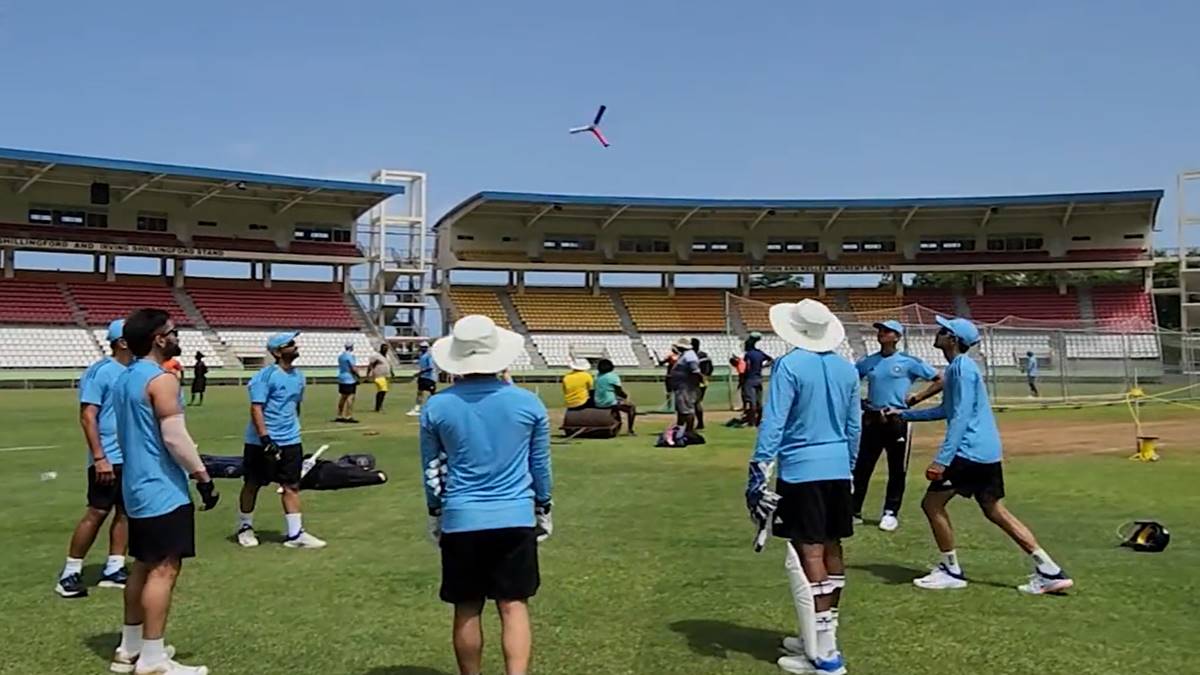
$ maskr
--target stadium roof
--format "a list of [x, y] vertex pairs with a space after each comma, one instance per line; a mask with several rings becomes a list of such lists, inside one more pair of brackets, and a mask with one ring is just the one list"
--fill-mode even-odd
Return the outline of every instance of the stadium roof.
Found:
[[354, 208], [360, 213], [389, 197], [405, 193], [404, 185], [300, 177], [241, 171], [5, 148], [0, 148], [0, 182], [12, 184], [18, 194], [39, 183], [88, 187], [93, 182], [109, 183], [113, 202], [120, 202], [142, 192], [178, 195], [192, 200], [192, 205], [213, 199], [275, 202], [280, 213], [300, 204]]
[[732, 218], [743, 212], [752, 218], [760, 218], [780, 212], [862, 212], [904, 211], [914, 214], [919, 210], [977, 210], [984, 212], [1011, 207], [1053, 210], [1060, 214], [1080, 207], [1120, 204], [1144, 208], [1152, 220], [1164, 194], [1162, 190], [1123, 191], [965, 197], [903, 198], [893, 199], [705, 199], [574, 195], [504, 192], [481, 192], [463, 201], [440, 219], [435, 228], [461, 219], [466, 216], [526, 215], [536, 221], [552, 210], [562, 212], [581, 211], [580, 215], [598, 215], [603, 218], [605, 226], [620, 218], [643, 218], [653, 211], [658, 216], [677, 216], [681, 225], [700, 211], [718, 214], [725, 212]]

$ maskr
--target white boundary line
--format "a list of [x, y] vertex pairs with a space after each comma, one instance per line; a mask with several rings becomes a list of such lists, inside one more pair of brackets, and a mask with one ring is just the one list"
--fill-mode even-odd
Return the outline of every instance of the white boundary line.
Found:
[[10, 452], [32, 450], [36, 450], [53, 449], [63, 447], [59, 445], [32, 445], [30, 446], [19, 446], [4, 448], [0, 448], [0, 452]]

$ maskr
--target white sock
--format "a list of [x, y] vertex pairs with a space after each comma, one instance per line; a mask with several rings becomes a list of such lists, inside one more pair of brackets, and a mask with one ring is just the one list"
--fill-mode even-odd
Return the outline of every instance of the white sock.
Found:
[[829, 610], [816, 613], [817, 623], [817, 651], [820, 658], [827, 660], [832, 659], [837, 652], [836, 639], [836, 633], [833, 624], [832, 612]]
[[67, 557], [66, 562], [60, 576], [60, 580], [65, 578], [73, 574], [81, 574], [84, 560], [80, 558], [75, 558]]
[[240, 530], [245, 527], [253, 528], [253, 513], [243, 513], [239, 511], [238, 518], [238, 529]]
[[840, 624], [840, 611], [838, 607], [835, 607], [830, 610], [831, 616], [832, 625], [835, 631], [835, 633]]
[[122, 569], [125, 565], [125, 555], [109, 555], [106, 562], [103, 572], [106, 575], [112, 574]]
[[121, 642], [118, 648], [127, 654], [140, 654], [143, 649], [143, 624], [135, 625], [123, 625], [122, 632]]
[[1049, 576], [1054, 576], [1060, 574], [1062, 570], [1043, 549], [1038, 548], [1030, 554], [1039, 573]]
[[287, 530], [287, 538], [293, 538], [299, 535], [302, 530], [302, 515], [299, 513], [289, 513], [285, 515], [286, 530]]
[[138, 664], [141, 665], [153, 666], [162, 663], [167, 660], [163, 638], [153, 640], [144, 638]]
[[962, 571], [958, 561], [957, 554], [955, 550], [942, 552], [942, 562], [953, 574], [961, 575]]

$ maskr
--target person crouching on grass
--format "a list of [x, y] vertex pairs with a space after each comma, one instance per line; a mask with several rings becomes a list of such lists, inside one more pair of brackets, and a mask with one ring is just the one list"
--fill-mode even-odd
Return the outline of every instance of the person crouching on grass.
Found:
[[[846, 575], [841, 541], [852, 536], [852, 473], [860, 440], [861, 409], [857, 371], [852, 364], [834, 351], [846, 337], [843, 325], [825, 305], [812, 299], [774, 305], [769, 314], [774, 332], [796, 348], [774, 361], [766, 402], [754, 452], [749, 465], [746, 498], [752, 520], [772, 526], [775, 536], [787, 539], [785, 566], [799, 627], [799, 636], [785, 638], [782, 649], [787, 653], [776, 662], [784, 672], [841, 675], [847, 672], [837, 644], [838, 608]], [[772, 465], [777, 459], [779, 468], [775, 492], [768, 486]]]
[[453, 645], [461, 675], [480, 675], [483, 668], [483, 637], [481, 615], [488, 598], [495, 601], [500, 614], [506, 674], [523, 675], [529, 671], [532, 643], [528, 601], [539, 589], [538, 543], [552, 534], [551, 497], [550, 428], [546, 409], [536, 394], [501, 381], [500, 376], [525, 348], [522, 335], [497, 327], [490, 318], [470, 314], [454, 324], [450, 335], [437, 340], [430, 349], [439, 369], [460, 378], [451, 388], [430, 397], [420, 412], [420, 449], [431, 538], [440, 546], [442, 575], [440, 598], [454, 606]]
[[898, 415], [904, 421], [947, 420], [946, 436], [935, 458], [925, 472], [930, 483], [922, 504], [941, 554], [941, 562], [927, 575], [914, 580], [916, 587], [934, 590], [966, 588], [967, 581], [956, 555], [954, 533], [946, 507], [955, 494], [975, 498], [987, 519], [999, 527], [1031, 558], [1035, 570], [1027, 583], [1018, 586], [1018, 590], [1032, 594], [1059, 593], [1073, 586], [1073, 581], [1041, 547], [1029, 528], [1008, 511], [1002, 500], [1005, 495], [1002, 465], [1002, 444], [988, 398], [986, 385], [977, 365], [966, 353], [980, 340], [980, 332], [968, 319], [936, 316], [940, 329], [933, 345], [942, 351], [949, 365], [945, 370], [942, 405], [920, 410], [886, 410], [885, 415]]

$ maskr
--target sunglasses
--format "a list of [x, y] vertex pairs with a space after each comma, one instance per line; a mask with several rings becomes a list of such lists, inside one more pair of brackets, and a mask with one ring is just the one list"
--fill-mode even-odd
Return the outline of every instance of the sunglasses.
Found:
[[938, 331], [937, 335], [940, 336], [945, 336], [953, 334], [946, 328], [942, 328]]
[[157, 333], [157, 335], [165, 337], [170, 336], [179, 337], [179, 332], [178, 328], [172, 328], [171, 330], [165, 332]]

